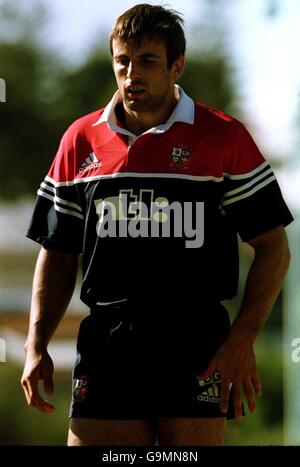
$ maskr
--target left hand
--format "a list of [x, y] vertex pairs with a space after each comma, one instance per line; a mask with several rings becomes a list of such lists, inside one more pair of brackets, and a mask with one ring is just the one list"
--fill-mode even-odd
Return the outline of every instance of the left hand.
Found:
[[242, 418], [242, 387], [246, 397], [249, 409], [252, 413], [256, 411], [256, 402], [255, 397], [261, 394], [261, 384], [256, 365], [255, 356], [253, 345], [248, 342], [241, 334], [235, 334], [230, 334], [226, 340], [219, 348], [210, 362], [209, 366], [202, 373], [198, 375], [197, 379], [201, 380], [207, 378], [217, 370], [219, 371], [221, 380], [221, 399], [220, 406], [222, 413], [226, 414], [228, 410], [228, 402], [230, 389], [232, 385], [235, 418]]

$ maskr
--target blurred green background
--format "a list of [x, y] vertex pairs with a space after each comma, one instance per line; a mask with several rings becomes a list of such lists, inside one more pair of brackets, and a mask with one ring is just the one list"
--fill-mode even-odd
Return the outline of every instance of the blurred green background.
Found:
[[[70, 373], [58, 371], [55, 378], [55, 394], [51, 399], [56, 408], [56, 412], [52, 414], [44, 414], [27, 407], [19, 382], [21, 375], [21, 366], [8, 362], [1, 370], [0, 405], [0, 439], [2, 445], [61, 445], [66, 443], [66, 439], [68, 427], [68, 416], [70, 392]], [[227, 440], [225, 444], [238, 445], [283, 445], [282, 412], [282, 368], [281, 353], [278, 349], [276, 354], [276, 342], [271, 345], [265, 337], [264, 344], [259, 345], [257, 351], [260, 372], [263, 382], [263, 394], [258, 402], [257, 414], [253, 415], [247, 415], [241, 422], [231, 421], [228, 424]], [[273, 349], [272, 365], [270, 367], [268, 356]]]
[[[2, 361], [0, 365], [0, 444], [33, 445], [66, 444], [69, 402], [71, 387], [71, 363], [75, 349], [74, 341], [80, 319], [88, 312], [78, 300], [78, 291], [68, 310], [65, 323], [59, 327], [53, 346], [54, 358], [57, 365], [55, 394], [52, 399], [57, 411], [50, 415], [40, 413], [27, 407], [19, 381], [22, 373], [23, 351], [30, 298], [31, 281], [38, 247], [23, 238], [31, 213], [36, 191], [48, 169], [64, 131], [73, 120], [106, 104], [116, 88], [105, 38], [100, 35], [86, 54], [78, 60], [69, 60], [47, 42], [43, 33], [49, 21], [47, 1], [32, 0], [27, 2], [20, 1], [0, 1], [0, 75], [6, 82], [6, 102], [0, 102], [0, 293], [0, 338], [2, 342]], [[242, 103], [239, 67], [232, 54], [227, 36], [231, 25], [226, 22], [226, 0], [202, 0], [201, 4], [202, 12], [189, 35], [190, 44], [185, 71], [180, 83], [188, 94], [195, 99], [227, 112], [244, 121], [256, 138], [253, 122]], [[258, 365], [263, 383], [263, 395], [259, 398], [257, 414], [245, 416], [242, 421], [228, 423], [227, 444], [240, 445], [284, 445], [284, 418], [283, 375], [285, 358], [283, 336], [283, 297], [281, 293], [270, 318], [256, 345]], [[240, 291], [238, 297], [227, 304], [232, 319], [237, 309], [251, 258], [250, 251], [241, 244], [241, 268]], [[266, 154], [276, 173], [284, 170], [293, 158], [293, 154]], [[266, 22], [274, 20], [280, 13], [280, 1], [262, 0]], [[137, 2], [125, 2], [126, 6], [120, 5], [119, 14]]]

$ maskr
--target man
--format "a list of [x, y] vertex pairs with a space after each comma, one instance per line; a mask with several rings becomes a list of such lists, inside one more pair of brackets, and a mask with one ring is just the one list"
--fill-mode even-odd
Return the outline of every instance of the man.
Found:
[[[282, 284], [289, 262], [289, 253], [284, 226], [292, 220], [272, 171], [243, 125], [233, 118], [201, 104], [196, 104], [175, 84], [184, 68], [185, 41], [181, 18], [174, 12], [161, 7], [142, 4], [131, 8], [118, 19], [111, 33], [110, 44], [118, 90], [107, 107], [77, 120], [65, 133], [49, 174], [41, 185], [28, 236], [42, 245], [35, 272], [29, 330], [26, 346], [26, 361], [22, 381], [28, 404], [44, 412], [52, 412], [55, 408], [39, 394], [38, 383], [42, 379], [47, 395], [53, 392], [53, 363], [47, 351], [47, 346], [68, 305], [74, 289], [78, 258], [82, 254], [83, 278], [80, 299], [91, 308], [91, 314], [83, 320], [79, 329], [68, 445], [111, 444], [154, 444], [156, 437], [161, 445], [223, 445], [227, 418], [239, 418], [243, 415], [242, 389], [251, 412], [255, 412], [255, 397], [261, 391], [253, 347], [257, 335], [266, 320]], [[236, 295], [238, 275], [237, 233], [254, 249], [255, 257], [248, 277], [243, 303], [231, 327], [227, 312], [220, 302]]]

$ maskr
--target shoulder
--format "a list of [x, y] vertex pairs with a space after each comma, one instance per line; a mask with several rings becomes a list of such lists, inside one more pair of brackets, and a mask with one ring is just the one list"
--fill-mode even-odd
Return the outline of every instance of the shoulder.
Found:
[[74, 141], [78, 136], [84, 138], [88, 138], [93, 133], [94, 129], [94, 125], [99, 119], [103, 113], [104, 109], [100, 109], [90, 113], [79, 118], [72, 122], [65, 132], [64, 136]]
[[56, 181], [61, 181], [63, 182], [73, 180], [76, 174], [84, 161], [92, 151], [96, 131], [94, 125], [100, 117], [104, 109], [100, 109], [75, 120], [67, 129], [63, 135], [60, 142], [59, 147], [49, 172], [48, 176], [52, 178]]
[[227, 131], [231, 134], [238, 133], [245, 128], [243, 123], [236, 118], [220, 110], [200, 102], [195, 102], [195, 120], [196, 124], [202, 125], [213, 128]]
[[236, 118], [222, 111], [201, 103], [196, 103], [196, 115], [195, 122], [199, 135], [205, 135], [207, 141], [209, 141], [210, 147], [215, 149], [219, 155], [222, 155], [223, 161], [223, 172], [234, 175], [239, 175], [250, 172], [265, 163], [265, 159], [253, 138], [244, 124]]

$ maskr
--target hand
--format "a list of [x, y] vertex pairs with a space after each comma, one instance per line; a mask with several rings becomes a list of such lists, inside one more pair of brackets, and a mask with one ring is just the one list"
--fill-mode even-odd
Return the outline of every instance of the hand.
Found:
[[53, 394], [54, 389], [53, 380], [53, 374], [54, 368], [52, 359], [46, 350], [42, 355], [34, 352], [28, 352], [27, 355], [24, 369], [21, 381], [25, 394], [28, 405], [29, 405], [43, 412], [51, 413], [55, 410], [54, 406], [49, 403], [48, 401], [43, 399], [39, 393], [38, 385], [40, 380], [43, 380], [45, 393], [49, 395]]
[[228, 410], [228, 402], [230, 389], [232, 385], [235, 418], [242, 418], [242, 387], [246, 397], [249, 409], [252, 413], [256, 411], [256, 403], [255, 396], [261, 395], [261, 384], [257, 369], [253, 347], [242, 335], [235, 335], [231, 334], [223, 344], [219, 348], [206, 370], [201, 373], [197, 378], [202, 380], [207, 378], [217, 370], [219, 371], [221, 380], [221, 396], [220, 406], [222, 413], [226, 414]]

